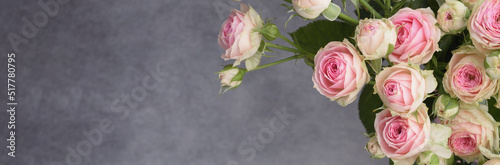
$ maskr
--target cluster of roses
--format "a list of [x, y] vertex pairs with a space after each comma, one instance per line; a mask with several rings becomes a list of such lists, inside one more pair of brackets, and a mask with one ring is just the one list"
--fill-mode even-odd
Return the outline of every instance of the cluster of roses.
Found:
[[[439, 7], [437, 17], [429, 8], [419, 9], [402, 8], [388, 19], [366, 19], [359, 21], [354, 36], [356, 47], [347, 40], [330, 42], [314, 55], [314, 72], [312, 79], [315, 88], [323, 95], [343, 106], [352, 103], [365, 85], [371, 83], [384, 105], [376, 115], [374, 126], [375, 131], [366, 147], [374, 158], [388, 157], [396, 164], [412, 164], [416, 161], [420, 164], [453, 164], [455, 155], [469, 163], [478, 159], [480, 163], [491, 164], [500, 164], [498, 124], [489, 113], [484, 101], [493, 97], [500, 101], [500, 0], [459, 1], [455, 0], [448, 0]], [[233, 65], [226, 66], [219, 74], [223, 87], [230, 89], [238, 87], [245, 73], [249, 71], [259, 69], [268, 66], [259, 66], [266, 44], [263, 40], [271, 41], [281, 36], [275, 25], [264, 22], [256, 11], [243, 4], [240, 11], [233, 10], [228, 20], [224, 22], [219, 37], [219, 44], [225, 51], [221, 58], [236, 60]], [[423, 70], [420, 66], [431, 61], [435, 52], [440, 51], [438, 43], [443, 34], [461, 34], [465, 28], [469, 31], [472, 45], [465, 44], [453, 52], [445, 73], [442, 73], [442, 83], [445, 93], [437, 93], [438, 83], [432, 70]], [[302, 18], [315, 19], [321, 14], [330, 19], [331, 15], [324, 14], [332, 4], [330, 0], [292, 0], [293, 8]], [[438, 116], [438, 120], [431, 121], [428, 108], [424, 102], [425, 98], [437, 96], [432, 112]], [[376, 75], [372, 82], [366, 63], [373, 65]], [[375, 65], [381, 67], [383, 57], [386, 61], [387, 68], [377, 70]], [[247, 69], [236, 68], [244, 60]], [[290, 59], [302, 58], [302, 56], [295, 57]]]

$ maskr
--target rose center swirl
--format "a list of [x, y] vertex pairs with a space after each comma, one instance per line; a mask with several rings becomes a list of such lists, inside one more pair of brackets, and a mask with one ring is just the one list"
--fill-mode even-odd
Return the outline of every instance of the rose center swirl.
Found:
[[473, 65], [472, 64], [468, 64], [458, 69], [454, 77], [455, 77], [455, 84], [460, 87], [469, 90], [474, 88], [482, 84], [482, 80], [483, 81], [481, 72]]
[[328, 60], [326, 65], [324, 66], [326, 67], [325, 70], [330, 79], [332, 79], [334, 82], [335, 80], [335, 79], [343, 74], [345, 70], [345, 62], [341, 59], [337, 58], [333, 58], [329, 60]]
[[398, 116], [397, 119], [394, 120], [394, 122], [391, 122], [388, 128], [387, 132], [387, 136], [388, 140], [396, 144], [398, 143], [405, 142], [406, 140], [407, 135], [408, 125], [402, 118]]

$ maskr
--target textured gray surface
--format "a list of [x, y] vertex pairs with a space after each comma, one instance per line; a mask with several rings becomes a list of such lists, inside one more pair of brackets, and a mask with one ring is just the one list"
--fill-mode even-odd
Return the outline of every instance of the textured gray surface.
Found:
[[[59, 7], [59, 12], [46, 23], [28, 43], [20, 45], [17, 54], [17, 67], [18, 111], [16, 115], [17, 158], [6, 157], [7, 148], [1, 149], [0, 164], [29, 165], [52, 165], [67, 164], [67, 156], [80, 159], [69, 159], [73, 164], [92, 165], [96, 164], [117, 165], [225, 165], [229, 164], [252, 165], [274, 164], [278, 165], [387, 164], [388, 160], [372, 160], [363, 148], [367, 140], [362, 133], [364, 129], [358, 119], [356, 102], [344, 108], [320, 95], [312, 86], [312, 70], [301, 61], [285, 63], [275, 67], [247, 74], [241, 87], [230, 91], [218, 98], [219, 83], [213, 73], [221, 69], [221, 65], [228, 63], [219, 58], [222, 52], [216, 41], [220, 25], [231, 7], [238, 7], [238, 2], [223, 0], [183, 0], [130, 0], [110, 1], [94, 0], [78, 1], [74, 0]], [[21, 35], [23, 25], [22, 16], [31, 20], [33, 15], [42, 10], [36, 1], [22, 0], [1, 0], [0, 5], [1, 24], [0, 29], [0, 68], [6, 68], [6, 56], [12, 49], [6, 35], [11, 32]], [[282, 0], [252, 0], [247, 2], [262, 13], [264, 18], [278, 18], [274, 21], [282, 30], [289, 15], [280, 4]], [[273, 138], [263, 145], [259, 144], [253, 150], [249, 140], [270, 130], [270, 121], [277, 116], [273, 110], [284, 109], [294, 116], [283, 130], [273, 132]], [[124, 95], [140, 91], [144, 78], [151, 84], [160, 82], [156, 88], [146, 91], [144, 98], [131, 98], [131, 109], [125, 102], [119, 102]], [[5, 110], [0, 116], [0, 139], [7, 139], [7, 114]], [[84, 133], [91, 130], [102, 132], [102, 141], [92, 144]], [[5, 105], [6, 81], [5, 70], [0, 73], [0, 98]], [[292, 31], [308, 22], [295, 17], [284, 32]], [[99, 129], [102, 121], [112, 121], [112, 130]], [[264, 63], [290, 55], [282, 52], [277, 58], [264, 59]], [[158, 68], [162, 74], [152, 78], [150, 72]], [[84, 150], [76, 156], [70, 152], [79, 148]], [[8, 145], [5, 140], [0, 140], [0, 147]], [[245, 152], [255, 150], [255, 157]], [[218, 13], [223, 13], [222, 19]]]

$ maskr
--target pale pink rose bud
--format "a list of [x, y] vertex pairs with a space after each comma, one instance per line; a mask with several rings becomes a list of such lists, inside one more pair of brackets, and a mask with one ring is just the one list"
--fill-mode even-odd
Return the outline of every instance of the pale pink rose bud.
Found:
[[236, 88], [241, 84], [245, 71], [241, 69], [227, 65], [223, 70], [219, 72], [219, 78], [221, 81], [221, 86], [224, 88], [232, 89]]
[[388, 55], [388, 53], [391, 53], [394, 47], [397, 37], [395, 26], [393, 24], [390, 20], [384, 18], [382, 19], [367, 19], [361, 20], [355, 31], [355, 38], [358, 47], [364, 56], [366, 60], [374, 60], [379, 59]]
[[484, 99], [488, 99], [496, 92], [497, 86], [497, 80], [492, 80], [486, 73], [484, 65], [485, 56], [481, 54], [478, 50], [471, 46], [463, 46], [453, 52], [453, 56], [448, 64], [447, 69], [443, 78], [443, 86], [445, 91], [453, 98], [459, 98], [464, 104], [476, 104]]
[[488, 161], [483, 164], [484, 165], [500, 165], [500, 159], [492, 159]]
[[375, 125], [375, 130], [379, 145], [386, 156], [396, 162], [400, 163], [413, 164], [419, 155], [424, 149], [430, 138], [431, 123], [427, 112], [428, 108], [423, 104], [419, 106], [416, 114], [408, 116], [408, 118], [404, 118], [398, 115], [393, 116], [388, 108], [376, 114]]
[[[252, 8], [244, 4], [241, 4], [241, 11], [233, 9], [227, 20], [223, 23], [218, 38], [218, 42], [221, 47], [225, 50], [225, 53], [221, 56], [224, 60], [228, 60], [232, 59], [236, 60], [232, 66], [238, 66], [241, 62], [254, 56], [257, 52], [259, 47], [262, 40], [262, 35], [253, 29], [261, 29], [263, 26], [263, 21], [258, 13]], [[260, 61], [260, 56], [255, 56], [255, 58], [259, 58], [258, 60]], [[250, 70], [252, 68], [247, 68]]]
[[500, 19], [499, 15], [500, 7], [500, 1], [496, 0], [480, 0], [476, 5], [473, 10], [468, 22], [467, 26], [469, 31], [472, 42], [476, 48], [483, 52], [488, 51], [496, 50], [500, 49]]
[[302, 17], [308, 19], [314, 19], [318, 17], [322, 12], [328, 8], [331, 2], [331, 0], [293, 0], [292, 3], [293, 6], [295, 11]]
[[418, 108], [423, 102], [427, 95], [435, 90], [437, 86], [437, 82], [432, 73], [434, 71], [421, 70], [416, 66], [410, 66], [406, 63], [402, 63], [388, 68], [385, 68], [376, 76], [374, 89], [381, 99], [385, 106], [393, 112], [405, 116], [412, 113], [418, 109]]
[[496, 51], [494, 51], [489, 54], [486, 58], [484, 64], [485, 70], [486, 68], [486, 73], [488, 74], [490, 78], [498, 80], [499, 78], [500, 80], [500, 50]]
[[365, 147], [365, 148], [372, 156], [370, 157], [377, 159], [381, 159], [385, 157], [385, 155], [381, 149], [379, 144], [378, 143], [377, 138], [378, 137], [375, 136], [371, 137], [369, 141], [368, 141], [366, 146]]
[[444, 32], [451, 33], [457, 33], [465, 28], [467, 24], [467, 20], [466, 17], [468, 13], [470, 14], [469, 10], [464, 4], [459, 1], [455, 0], [446, 0], [446, 3], [445, 3], [439, 8], [437, 16], [438, 23], [441, 28]]
[[434, 52], [439, 50], [438, 42], [441, 36], [441, 30], [436, 26], [437, 22], [435, 18], [434, 14], [430, 8], [420, 9], [415, 10], [408, 8], [403, 8], [390, 18], [389, 18], [398, 29], [397, 34], [397, 39], [394, 50], [388, 57], [390, 61], [396, 64], [401, 63], [411, 63], [419, 65], [424, 64], [430, 61]]
[[452, 134], [448, 140], [448, 144], [449, 148], [453, 151], [455, 155], [467, 161], [467, 162], [471, 162], [477, 159], [481, 156], [481, 152], [478, 147], [483, 147], [491, 151], [497, 151], [499, 143], [498, 132], [498, 126], [496, 122], [493, 118], [488, 112], [488, 107], [482, 104], [479, 108], [471, 109], [461, 109], [455, 118], [451, 121], [446, 122], [452, 129]]
[[330, 42], [323, 48], [318, 51], [314, 59], [315, 66], [312, 78], [315, 87], [320, 93], [333, 101], [337, 101], [341, 106], [345, 106], [353, 102], [364, 85], [368, 83], [370, 78], [365, 64], [363, 58], [352, 44], [347, 39], [342, 42]]
[[442, 94], [435, 100], [434, 107], [433, 109], [435, 114], [443, 120], [449, 120], [453, 118], [458, 112], [459, 107], [459, 103], [457, 99], [452, 98], [448, 95], [446, 94]]

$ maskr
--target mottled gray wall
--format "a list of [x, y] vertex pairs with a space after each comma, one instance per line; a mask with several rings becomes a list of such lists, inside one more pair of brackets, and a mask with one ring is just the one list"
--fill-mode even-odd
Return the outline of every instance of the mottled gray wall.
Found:
[[[343, 108], [318, 93], [314, 88], [311, 80], [312, 70], [301, 61], [282, 64], [268, 69], [247, 73], [242, 86], [217, 98], [220, 84], [213, 73], [221, 69], [221, 65], [229, 64], [220, 58], [221, 50], [216, 41], [220, 26], [231, 8], [238, 7], [239, 2], [224, 0], [88, 0], [82, 1], [72, 0], [68, 3], [60, 6], [59, 11], [38, 29], [37, 33], [25, 43], [20, 44], [17, 54], [17, 86], [18, 108], [16, 116], [17, 158], [7, 157], [6, 140], [0, 140], [0, 164], [31, 165], [52, 165], [67, 164], [67, 157], [75, 164], [90, 165], [100, 164], [109, 165], [225, 165], [229, 164], [252, 165], [280, 165], [387, 164], [388, 160], [372, 160], [363, 148], [367, 140], [362, 133], [364, 130], [357, 116], [357, 102]], [[23, 16], [32, 21], [32, 16], [43, 10], [35, 0], [0, 0], [0, 69], [0, 96], [2, 109], [6, 108], [6, 57], [13, 49], [6, 35], [11, 32], [22, 36]], [[284, 32], [290, 32], [309, 22], [295, 17], [284, 30], [284, 24], [289, 15], [280, 4], [281, 0], [246, 0], [265, 17], [278, 19], [274, 21]], [[268, 143], [252, 149], [249, 140], [271, 130], [269, 122], [277, 119], [276, 111], [285, 111], [294, 117], [289, 119], [284, 129], [272, 132], [273, 137], [264, 136]], [[7, 130], [8, 113], [4, 110], [0, 114], [0, 139], [8, 139]], [[119, 101], [138, 91], [139, 97], [131, 98], [129, 104]], [[278, 57], [265, 59], [263, 63], [286, 57], [290, 53], [280, 53]], [[97, 134], [95, 144], [84, 133], [90, 131]], [[251, 150], [257, 151], [255, 157], [251, 157]], [[238, 153], [239, 145], [244, 152]], [[143, 81], [147, 82], [145, 91]]]

